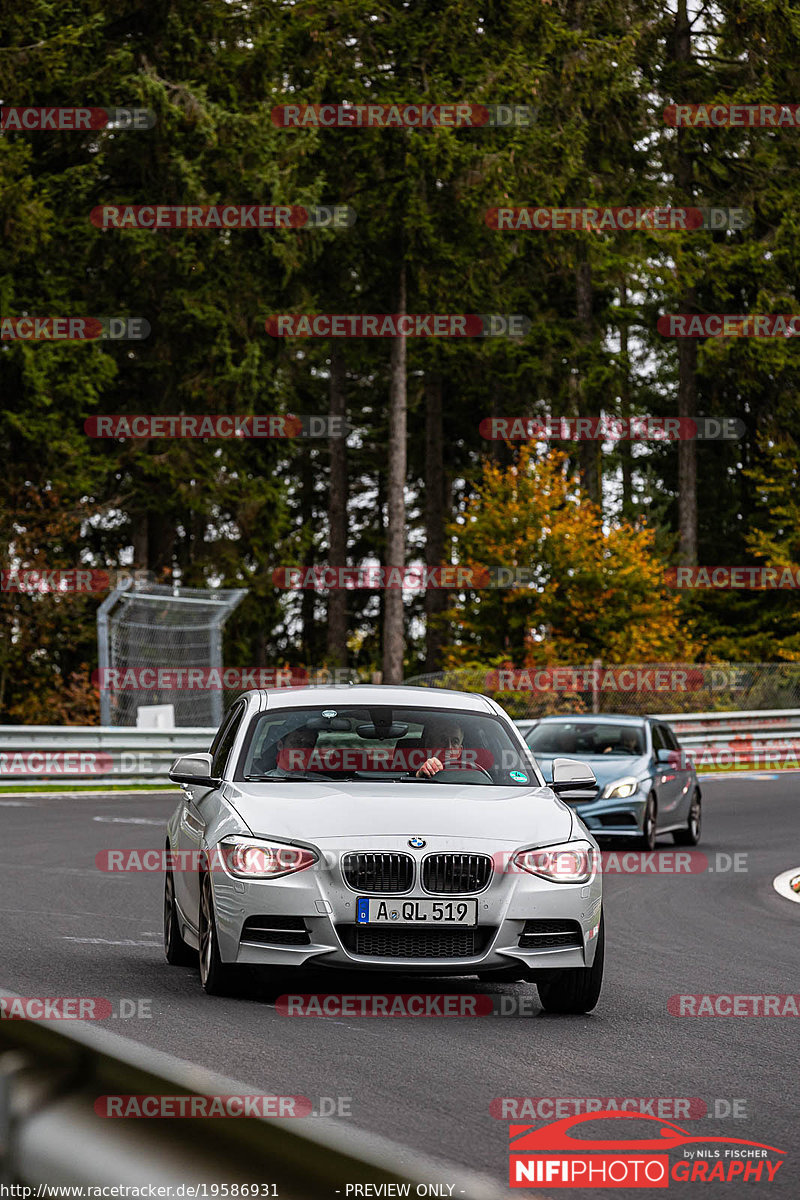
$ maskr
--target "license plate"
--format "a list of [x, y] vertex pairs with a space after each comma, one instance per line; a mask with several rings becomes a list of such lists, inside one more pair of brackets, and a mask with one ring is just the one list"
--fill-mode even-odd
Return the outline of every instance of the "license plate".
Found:
[[402, 925], [414, 924], [443, 925], [477, 925], [477, 900], [452, 900], [410, 899], [396, 900], [357, 898], [357, 924]]

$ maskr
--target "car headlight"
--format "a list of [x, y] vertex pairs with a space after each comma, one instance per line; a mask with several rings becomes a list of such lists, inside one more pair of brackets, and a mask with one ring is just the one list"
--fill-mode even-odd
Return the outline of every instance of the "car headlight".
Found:
[[602, 794], [602, 798], [614, 798], [619, 799], [626, 798], [632, 795], [637, 791], [639, 784], [638, 780], [634, 777], [624, 777], [606, 785]]
[[243, 837], [229, 837], [218, 844], [225, 868], [232, 876], [245, 879], [269, 879], [287, 875], [307, 868], [318, 860], [317, 854], [307, 848], [259, 839]]
[[594, 876], [597, 869], [597, 852], [589, 842], [578, 841], [551, 847], [519, 851], [515, 855], [513, 861], [516, 867], [552, 882], [573, 884], [589, 882]]

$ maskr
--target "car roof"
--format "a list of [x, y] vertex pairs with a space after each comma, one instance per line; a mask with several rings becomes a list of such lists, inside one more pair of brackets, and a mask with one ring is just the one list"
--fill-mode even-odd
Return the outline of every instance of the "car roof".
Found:
[[364, 706], [372, 704], [383, 704], [391, 707], [402, 706], [480, 713], [497, 714], [502, 711], [483, 695], [447, 689], [394, 685], [354, 685], [342, 684], [319, 687], [304, 686], [295, 688], [262, 689], [260, 693], [267, 709], [276, 708], [305, 707], [329, 704]]

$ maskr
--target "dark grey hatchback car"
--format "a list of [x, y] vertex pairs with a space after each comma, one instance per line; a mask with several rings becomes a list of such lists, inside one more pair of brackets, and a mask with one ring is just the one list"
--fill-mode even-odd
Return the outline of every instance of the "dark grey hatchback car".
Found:
[[617, 715], [591, 714], [544, 717], [523, 734], [546, 779], [550, 782], [554, 757], [568, 757], [587, 762], [596, 776], [597, 786], [589, 791], [561, 794], [561, 799], [571, 806], [596, 838], [630, 838], [646, 849], [654, 849], [657, 837], [670, 832], [678, 845], [697, 846], [701, 830], [701, 791], [694, 768], [681, 749], [669, 724], [655, 717], [633, 717]]

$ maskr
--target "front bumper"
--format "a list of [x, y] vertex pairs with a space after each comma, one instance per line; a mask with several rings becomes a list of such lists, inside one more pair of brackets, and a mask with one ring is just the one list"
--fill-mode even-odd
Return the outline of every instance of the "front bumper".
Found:
[[[504, 868], [519, 846], [468, 842], [442, 838], [429, 839], [425, 851], [409, 851], [405, 840], [381, 839], [331, 839], [336, 845], [317, 846], [321, 860], [311, 868], [270, 881], [237, 880], [218, 870], [211, 874], [220, 950], [223, 961], [278, 968], [305, 967], [439, 975], [461, 975], [513, 968], [526, 972], [590, 966], [594, 959], [600, 915], [602, 882], [599, 873], [586, 884], [553, 883], [525, 872]], [[356, 926], [356, 902], [359, 895], [379, 896], [378, 892], [359, 892], [346, 885], [340, 865], [344, 853], [361, 850], [410, 853], [418, 865], [424, 853], [489, 853], [496, 864], [487, 887], [479, 892], [459, 893], [456, 899], [477, 899], [478, 922], [472, 946], [463, 926], [438, 926], [421, 953], [417, 925]], [[416, 885], [408, 893], [380, 895], [390, 901], [413, 899], [453, 899], [452, 895], [432, 896]], [[550, 938], [540, 931], [552, 928], [540, 922], [556, 922], [571, 933]], [[359, 939], [356, 929], [391, 933], [388, 938]], [[462, 932], [453, 938], [444, 935], [446, 946], [436, 940], [443, 929]], [[273, 941], [262, 931], [282, 926], [285, 930]], [[359, 943], [379, 949], [379, 953], [359, 951]], [[262, 927], [253, 935], [253, 925]]]
[[639, 790], [629, 797], [618, 799], [605, 799], [599, 798], [586, 803], [571, 803], [567, 801], [595, 839], [610, 837], [638, 837], [642, 835], [646, 805], [648, 796], [647, 792]]

